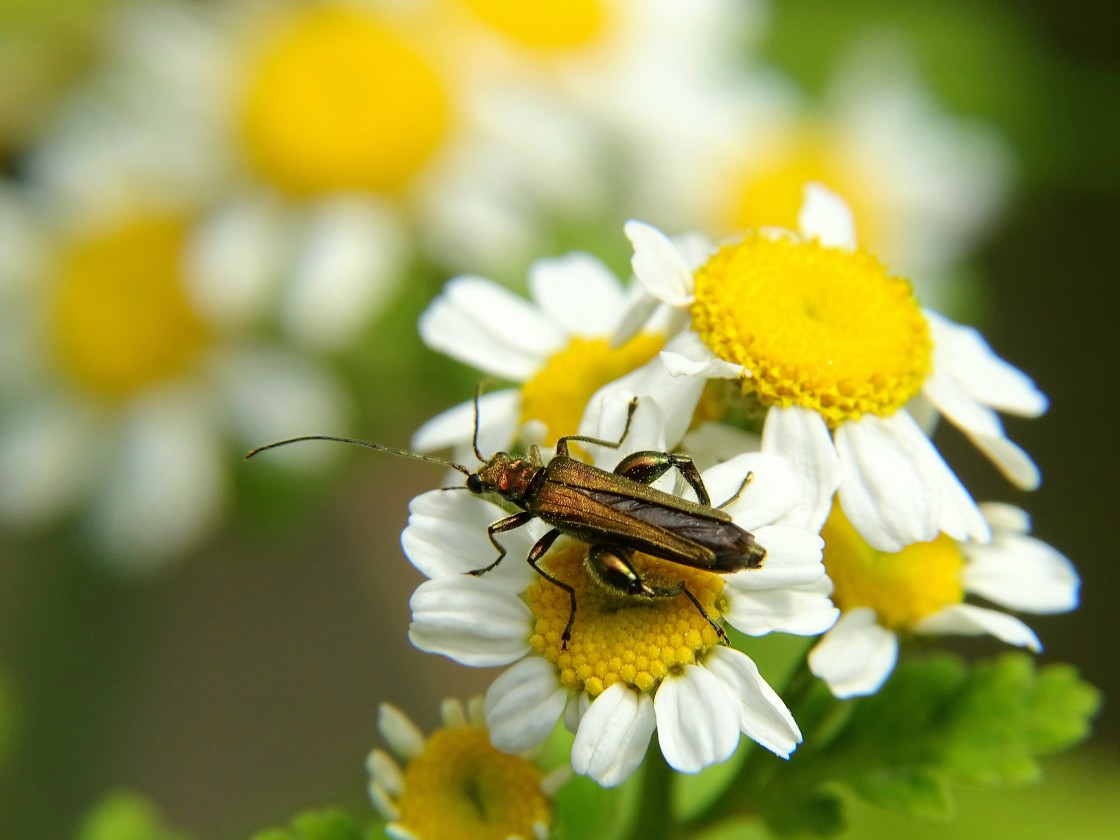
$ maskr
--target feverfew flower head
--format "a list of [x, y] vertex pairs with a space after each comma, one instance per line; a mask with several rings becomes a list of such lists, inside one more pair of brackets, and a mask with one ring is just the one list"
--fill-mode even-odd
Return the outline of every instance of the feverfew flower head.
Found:
[[653, 299], [689, 313], [695, 342], [687, 353], [661, 353], [670, 371], [677, 375], [736, 380], [745, 396], [765, 413], [762, 449], [787, 456], [802, 478], [806, 494], [802, 512], [811, 528], [823, 524], [836, 491], [845, 513], [859, 533], [879, 550], [897, 551], [912, 543], [930, 541], [941, 531], [957, 539], [988, 539], [990, 529], [975, 504], [907, 408], [916, 397], [928, 402], [956, 425], [1020, 488], [1035, 488], [1040, 476], [1030, 457], [1005, 436], [996, 409], [1032, 417], [1044, 412], [1048, 402], [1027, 377], [995, 355], [978, 334], [919, 307], [907, 280], [892, 276], [881, 262], [856, 246], [851, 214], [842, 200], [819, 185], [808, 185], [798, 233], [769, 229], [753, 231], [716, 249], [695, 272], [661, 232], [637, 222], [628, 223], [635, 274]]
[[841, 618], [809, 655], [810, 668], [841, 698], [875, 693], [892, 671], [897, 657], [899, 634], [990, 634], [1005, 642], [1037, 651], [1042, 647], [1036, 635], [1021, 620], [998, 610], [965, 603], [966, 595], [975, 595], [1006, 609], [1045, 615], [1074, 609], [1078, 602], [1079, 579], [1071, 563], [1053, 548], [1029, 535], [1029, 520], [1023, 511], [1010, 505], [986, 503], [980, 507], [994, 534], [990, 543], [959, 542], [944, 534], [931, 542], [916, 543], [894, 553], [877, 551], [859, 536], [840, 510], [835, 508], [822, 533], [826, 541], [824, 561], [835, 586], [834, 599], [843, 612]]
[[[666, 344], [666, 325], [653, 322], [621, 346], [611, 347], [611, 336], [627, 306], [627, 295], [620, 281], [596, 258], [580, 252], [561, 257], [536, 261], [529, 270], [529, 302], [488, 279], [472, 276], [454, 277], [421, 316], [419, 326], [421, 337], [430, 346], [491, 375], [519, 383], [519, 387], [489, 392], [479, 399], [479, 444], [484, 453], [507, 448], [516, 440], [551, 446], [560, 435], [574, 432], [591, 397], [601, 387], [647, 364]], [[474, 403], [466, 402], [434, 418], [418, 430], [411, 441], [415, 449], [432, 450], [452, 445], [463, 447], [471, 438]], [[700, 390], [662, 376], [662, 385], [674, 391], [693, 391], [696, 399]]]
[[[668, 764], [685, 773], [728, 759], [742, 733], [785, 758], [802, 739], [792, 716], [746, 655], [720, 644], [718, 626], [724, 622], [754, 636], [775, 631], [818, 634], [835, 622], [836, 611], [827, 597], [831, 587], [820, 563], [818, 534], [783, 520], [796, 507], [800, 486], [782, 459], [767, 453], [748, 453], [706, 471], [701, 475], [714, 503], [734, 499], [723, 509], [767, 550], [762, 566], [723, 576], [635, 553], [631, 567], [649, 586], [680, 590], [676, 596], [644, 597], [614, 595], [589, 572], [589, 545], [566, 537], [553, 541], [540, 521], [495, 535], [509, 556], [491, 572], [476, 578], [462, 573], [488, 566], [496, 556], [485, 528], [507, 514], [498, 506], [463, 493], [434, 491], [414, 499], [402, 543], [411, 561], [430, 578], [413, 593], [410, 638], [417, 647], [475, 666], [510, 665], [486, 694], [486, 715], [494, 744], [515, 753], [539, 745], [562, 717], [575, 732], [572, 767], [608, 787], [623, 782], [640, 763], [655, 729]], [[552, 547], [537, 560], [541, 574], [522, 561], [538, 545]], [[649, 448], [633, 433], [626, 447]], [[575, 601], [570, 641], [563, 640]]]
[[459, 700], [447, 699], [440, 707], [444, 725], [426, 738], [404, 713], [390, 704], [380, 705], [379, 729], [392, 754], [375, 748], [366, 760], [370, 775], [369, 792], [373, 804], [388, 821], [385, 833], [398, 840], [548, 840], [552, 818], [552, 796], [568, 774], [564, 771], [546, 776], [531, 759], [499, 752], [492, 746], [486, 731], [481, 697], [473, 698], [465, 707]]

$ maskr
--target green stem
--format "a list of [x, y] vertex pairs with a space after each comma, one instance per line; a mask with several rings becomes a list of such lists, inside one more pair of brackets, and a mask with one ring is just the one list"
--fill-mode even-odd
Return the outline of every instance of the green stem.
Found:
[[656, 734], [651, 740], [643, 766], [643, 772], [637, 818], [629, 836], [635, 840], [670, 840], [675, 834], [676, 827], [672, 807], [672, 790], [674, 774], [662, 755]]

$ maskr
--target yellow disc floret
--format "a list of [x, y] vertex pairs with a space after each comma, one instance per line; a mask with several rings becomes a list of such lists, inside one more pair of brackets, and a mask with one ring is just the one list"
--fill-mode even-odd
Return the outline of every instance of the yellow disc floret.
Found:
[[313, 6], [287, 19], [267, 38], [248, 74], [240, 125], [249, 158], [262, 175], [289, 192], [305, 195], [345, 189], [391, 190], [411, 179], [430, 158], [444, 138], [448, 125], [447, 94], [429, 61], [399, 34], [360, 9], [328, 5]]
[[825, 543], [823, 557], [826, 568], [835, 588], [832, 598], [843, 611], [864, 607], [874, 609], [881, 625], [897, 631], [906, 631], [925, 618], [963, 600], [964, 592], [961, 580], [964, 559], [957, 543], [945, 534], [930, 542], [913, 544], [896, 553], [881, 552], [867, 545], [836, 505], [822, 532]]
[[717, 357], [742, 365], [750, 375], [740, 380], [745, 393], [753, 393], [764, 406], [800, 406], [819, 412], [832, 427], [867, 414], [889, 416], [917, 394], [931, 367], [932, 344], [927, 323], [906, 280], [889, 275], [881, 263], [865, 251], [827, 247], [817, 242], [750, 233], [737, 243], [723, 247], [696, 273], [693, 327]]
[[604, 20], [604, 11], [599, 0], [503, 0], [462, 0], [483, 21], [506, 36], [529, 47], [565, 48], [583, 45], [593, 40], [601, 30]]
[[[644, 598], [612, 594], [591, 578], [585, 566], [589, 546], [571, 539], [558, 543], [542, 562], [552, 576], [574, 587], [577, 607], [571, 638], [563, 651], [561, 637], [570, 615], [569, 593], [543, 578], [529, 587], [525, 597], [537, 621], [529, 643], [559, 669], [562, 684], [573, 691], [586, 690], [593, 698], [620, 681], [646, 692], [655, 688], [665, 676], [687, 665], [697, 663], [719, 640], [714, 629], [687, 596]], [[635, 553], [631, 561], [638, 574], [652, 586], [671, 587], [684, 583], [714, 622], [721, 618], [720, 598], [723, 587], [721, 576]]]
[[184, 372], [196, 359], [205, 338], [205, 329], [184, 295], [181, 268], [187, 227], [185, 220], [169, 217], [150, 217], [130, 221], [65, 247], [59, 263], [58, 282], [48, 313], [48, 326], [55, 357], [61, 371], [83, 389], [103, 397], [121, 397]]
[[533, 419], [543, 422], [547, 430], [546, 439], [550, 442], [560, 435], [575, 433], [591, 396], [600, 388], [648, 362], [664, 346], [664, 337], [658, 334], [640, 334], [618, 349], [611, 349], [607, 338], [573, 338], [567, 346], [550, 358], [542, 368], [521, 389], [521, 424]]
[[401, 794], [396, 803], [400, 816], [393, 822], [419, 840], [507, 840], [512, 837], [530, 839], [536, 836], [535, 826], [551, 824], [551, 804], [541, 789], [542, 773], [535, 765], [518, 756], [504, 754], [492, 746], [486, 729], [471, 727], [451, 727], [436, 731], [427, 741], [422, 753], [410, 761], [405, 770]]

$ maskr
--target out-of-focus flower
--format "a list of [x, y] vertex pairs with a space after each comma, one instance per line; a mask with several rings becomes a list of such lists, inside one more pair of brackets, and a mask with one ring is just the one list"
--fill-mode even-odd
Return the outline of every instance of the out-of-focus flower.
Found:
[[[151, 569], [185, 552], [219, 521], [227, 497], [233, 440], [241, 447], [313, 428], [339, 428], [346, 402], [334, 378], [308, 358], [260, 337], [226, 312], [201, 305], [196, 293], [205, 282], [192, 259], [203, 236], [189, 211], [159, 205], [135, 206], [129, 211], [46, 222], [12, 190], [0, 195], [0, 285], [4, 297], [3, 334], [0, 350], [0, 515], [9, 525], [41, 526], [81, 506], [88, 516], [93, 544], [111, 565], [123, 570]], [[316, 456], [296, 454], [286, 460], [296, 465]]]
[[975, 503], [916, 422], [908, 406], [919, 395], [960, 428], [1019, 487], [1034, 488], [1040, 477], [1030, 457], [1006, 437], [995, 410], [1037, 417], [1048, 403], [1028, 377], [995, 355], [979, 334], [921, 309], [907, 281], [890, 274], [874, 256], [856, 246], [851, 214], [842, 200], [819, 185], [809, 185], [799, 220], [800, 234], [774, 229], [750, 232], [720, 248], [695, 272], [667, 238], [654, 228], [632, 221], [626, 228], [635, 248], [633, 270], [653, 300], [690, 313], [694, 342], [686, 353], [660, 354], [674, 375], [736, 380], [743, 394], [765, 411], [762, 447], [787, 457], [804, 481], [803, 514], [810, 527], [822, 526], [836, 492], [845, 513], [862, 536], [881, 551], [897, 551], [914, 542], [929, 541], [942, 531], [957, 539], [988, 539], [989, 530]]
[[1042, 615], [1067, 611], [1077, 607], [1079, 579], [1071, 563], [1054, 548], [1029, 535], [1029, 520], [1023, 511], [1010, 505], [987, 503], [980, 506], [994, 533], [991, 543], [958, 542], [944, 534], [933, 541], [913, 544], [895, 553], [877, 552], [858, 535], [839, 509], [834, 510], [822, 533], [825, 539], [824, 561], [835, 586], [834, 599], [843, 612], [840, 619], [809, 654], [810, 667], [841, 698], [876, 692], [895, 668], [899, 634], [988, 634], [1010, 644], [1038, 651], [1042, 647], [1035, 633], [1019, 619], [997, 610], [964, 602], [967, 595], [975, 595], [1006, 609]]
[[442, 727], [425, 737], [404, 712], [389, 704], [380, 705], [378, 727], [392, 754], [375, 748], [367, 758], [370, 797], [375, 807], [389, 822], [385, 831], [396, 840], [547, 840], [550, 835], [553, 809], [552, 797], [569, 775], [566, 767], [547, 775], [529, 758], [502, 753], [490, 744], [480, 697], [473, 698], [465, 707], [456, 699], [446, 699], [441, 706]]
[[[753, 636], [779, 631], [811, 636], [831, 626], [837, 614], [828, 597], [830, 585], [819, 563], [820, 537], [786, 521], [798, 501], [800, 485], [780, 457], [750, 452], [706, 471], [702, 478], [713, 500], [729, 500], [723, 509], [767, 550], [762, 566], [723, 576], [635, 553], [629, 560], [644, 583], [667, 592], [661, 597], [620, 596], [609, 591], [588, 570], [589, 545], [562, 538], [539, 561], [552, 580], [539, 576], [520, 560], [548, 530], [536, 522], [498, 537], [508, 552], [507, 560], [480, 578], [462, 573], [490, 565], [495, 551], [487, 536], [487, 525], [506, 515], [500, 507], [466, 494], [435, 491], [415, 498], [402, 542], [411, 561], [430, 578], [413, 593], [411, 639], [416, 646], [473, 666], [511, 665], [487, 693], [486, 710], [494, 744], [513, 753], [538, 745], [563, 716], [576, 735], [572, 757], [574, 769], [608, 786], [622, 783], [640, 763], [655, 729], [668, 764], [684, 772], [695, 772], [732, 754], [741, 732], [782, 757], [791, 754], [801, 736], [788, 710], [744, 653], [720, 645], [716, 627], [722, 620]], [[665, 432], [648, 426], [658, 433], [645, 439], [633, 428], [618, 456], [655, 445]], [[564, 641], [574, 598], [576, 606], [569, 641]]]

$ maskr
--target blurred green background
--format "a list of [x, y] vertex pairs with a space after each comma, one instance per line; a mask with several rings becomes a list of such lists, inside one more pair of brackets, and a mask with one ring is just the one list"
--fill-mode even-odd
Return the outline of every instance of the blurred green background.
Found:
[[[27, 839], [71, 837], [80, 818], [108, 789], [137, 788], [158, 803], [170, 821], [200, 838], [237, 838], [307, 807], [336, 802], [364, 812], [364, 756], [376, 742], [376, 704], [393, 701], [426, 727], [435, 723], [439, 698], [483, 691], [494, 675], [420, 654], [407, 645], [408, 597], [421, 578], [402, 557], [398, 543], [410, 498], [439, 481], [437, 468], [357, 452], [335, 471], [294, 485], [278, 482], [266, 463], [236, 468], [239, 510], [217, 537], [155, 580], [120, 581], [89, 562], [77, 531], [0, 535], [0, 837]], [[915, 826], [857, 810], [854, 837], [1113, 837], [1120, 828], [1120, 719], [1112, 701], [1120, 689], [1115, 640], [1120, 637], [1114, 519], [1120, 508], [1115, 335], [1120, 217], [1120, 57], [1110, 8], [1086, 1], [916, 3], [795, 1], [775, 3], [763, 55], [815, 92], [849, 41], [870, 29], [901, 31], [911, 39], [923, 74], [950, 110], [1002, 128], [1019, 158], [1018, 189], [1006, 220], [972, 260], [982, 285], [975, 311], [994, 349], [1032, 376], [1052, 402], [1041, 421], [1006, 421], [1011, 434], [1043, 468], [1043, 486], [1035, 494], [1010, 494], [1004, 480], [954, 430], [939, 430], [937, 441], [977, 499], [1009, 499], [1032, 511], [1035, 534], [1070, 556], [1083, 575], [1083, 606], [1074, 614], [1029, 619], [1046, 646], [1043, 661], [1071, 661], [1106, 697], [1091, 743], [1050, 763], [1053, 780], [1040, 790], [962, 793], [960, 822], [953, 827]], [[427, 271], [399, 292], [393, 307], [364, 333], [342, 373], [355, 395], [361, 437], [403, 446], [419, 423], [469, 394], [477, 375], [424, 348], [415, 334], [416, 317], [446, 278]], [[89, 55], [88, 26], [104, 4], [98, 0], [5, 0], [0, 10], [0, 116], [7, 175], [17, 176], [21, 148], [56, 91], [81, 75]], [[617, 227], [590, 243], [625, 270], [625, 244]], [[976, 641], [967, 649], [988, 653], [998, 646]]]

